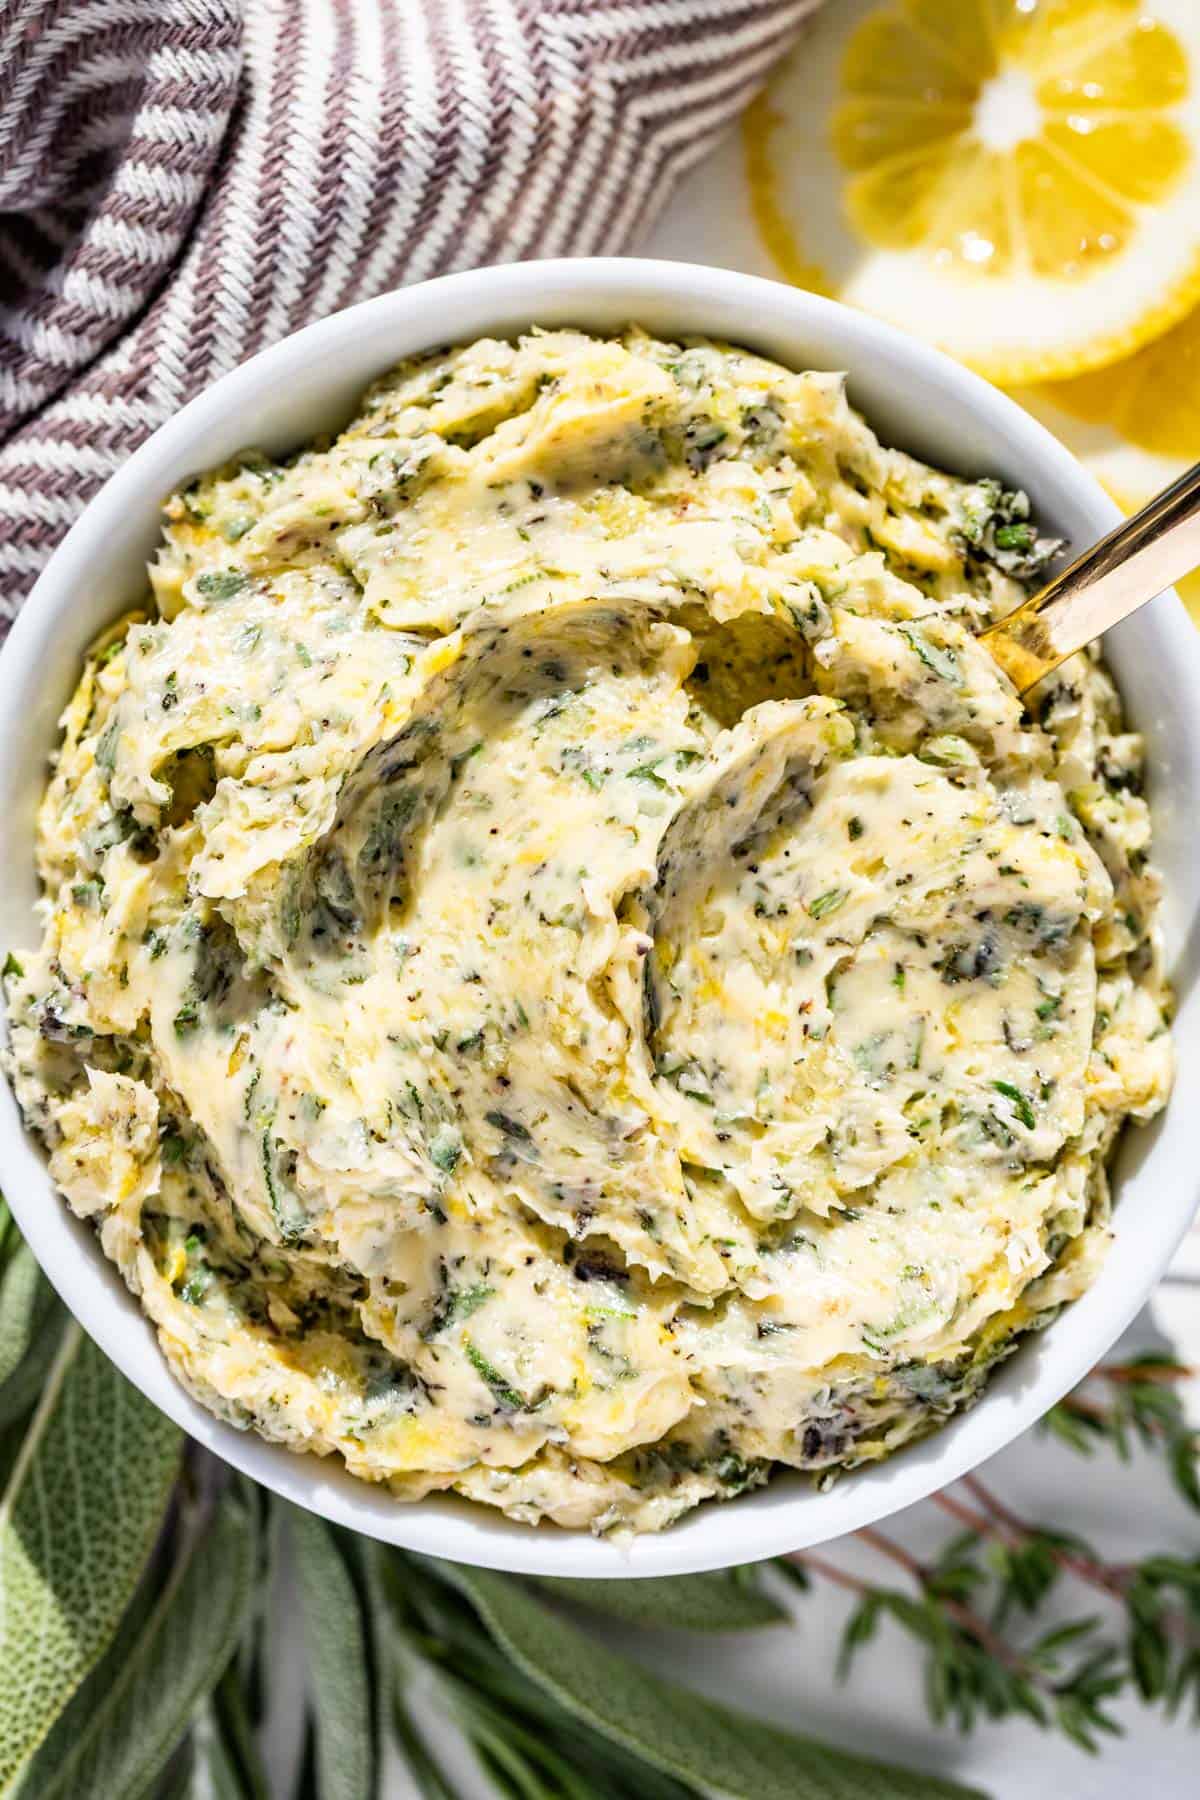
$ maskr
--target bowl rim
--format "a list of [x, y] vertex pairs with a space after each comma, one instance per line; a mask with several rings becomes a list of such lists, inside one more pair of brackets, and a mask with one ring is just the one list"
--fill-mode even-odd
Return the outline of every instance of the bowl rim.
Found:
[[[151, 1325], [84, 1223], [74, 1218], [53, 1189], [5, 1082], [0, 1083], [0, 1169], [15, 1221], [69, 1309], [125, 1376], [191, 1436], [266, 1487], [327, 1519], [403, 1547], [481, 1566], [531, 1574], [600, 1577], [655, 1576], [706, 1570], [804, 1548], [884, 1518], [943, 1487], [1012, 1442], [1081, 1379], [1128, 1325], [1161, 1275], [1189, 1222], [1194, 1201], [1178, 1176], [1179, 1195], [1160, 1209], [1134, 1281], [1101, 1311], [1081, 1298], [1053, 1326], [1053, 1349], [1032, 1380], [989, 1391], [979, 1408], [956, 1415], [922, 1443], [819, 1496], [785, 1474], [730, 1507], [705, 1504], [665, 1532], [617, 1542], [548, 1526], [517, 1525], [486, 1507], [441, 1496], [406, 1503], [317, 1456], [299, 1454], [218, 1420], [186, 1391], [161, 1354]], [[10, 747], [37, 684], [39, 657], [51, 629], [69, 621], [74, 597], [125, 515], [157, 510], [166, 492], [157, 471], [215, 426], [271, 403], [272, 393], [384, 328], [395, 341], [391, 361], [448, 340], [438, 321], [464, 310], [479, 322], [451, 334], [455, 342], [513, 328], [502, 320], [585, 322], [592, 307], [635, 319], [649, 307], [742, 320], [741, 342], [812, 333], [845, 341], [862, 367], [876, 361], [949, 398], [964, 422], [979, 418], [1023, 470], [1048, 475], [1097, 533], [1120, 515], [1098, 484], [1037, 420], [965, 367], [874, 317], [799, 289], [736, 271], [665, 260], [604, 257], [499, 265], [457, 273], [385, 294], [314, 323], [260, 352], [201, 392], [148, 438], [95, 495], [47, 563], [0, 653], [0, 805], [12, 776]], [[1200, 640], [1172, 593], [1151, 605], [1157, 653], [1200, 690]], [[1200, 781], [1200, 728], [1193, 728], [1187, 751]], [[0, 819], [0, 846], [9, 827], [7, 810]], [[739, 338], [724, 326], [714, 337]]]

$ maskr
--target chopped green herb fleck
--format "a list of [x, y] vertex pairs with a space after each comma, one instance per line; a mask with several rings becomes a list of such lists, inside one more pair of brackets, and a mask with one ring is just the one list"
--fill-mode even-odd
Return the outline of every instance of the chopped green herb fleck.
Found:
[[1018, 523], [997, 526], [994, 533], [994, 539], [998, 548], [1005, 549], [1027, 550], [1031, 548], [1035, 539], [1035, 533], [1029, 524]]
[[95, 752], [95, 761], [98, 766], [111, 774], [115, 767], [116, 747], [120, 729], [120, 712], [115, 712], [97, 741]]
[[493, 1287], [481, 1282], [455, 1293], [451, 1301], [446, 1320], [464, 1321], [477, 1312], [496, 1291]]
[[444, 1125], [437, 1131], [430, 1144], [430, 1156], [436, 1167], [448, 1174], [454, 1170], [461, 1158], [463, 1146], [460, 1134], [453, 1126]]
[[1002, 1080], [993, 1080], [992, 1087], [1010, 1101], [1020, 1122], [1029, 1130], [1035, 1129], [1036, 1119], [1033, 1107], [1027, 1096], [1013, 1084]]
[[662, 789], [667, 789], [669, 785], [665, 779], [657, 773], [657, 763], [647, 763], [636, 766], [628, 771], [629, 778], [642, 780], [650, 783]]
[[469, 1362], [490, 1389], [502, 1408], [507, 1411], [527, 1410], [528, 1404], [523, 1395], [510, 1384], [503, 1375], [478, 1349], [470, 1339], [464, 1339], [464, 1349]]
[[951, 651], [933, 644], [918, 630], [902, 627], [901, 632], [922, 663], [941, 679], [958, 685], [961, 679], [957, 660]]
[[533, 1136], [524, 1124], [499, 1110], [492, 1110], [485, 1114], [486, 1121], [506, 1136], [522, 1141], [531, 1142]]
[[173, 1024], [176, 1035], [181, 1037], [187, 1035], [199, 1025], [199, 1012], [198, 1003], [194, 1000], [189, 1000], [184, 1003], [174, 1016]]
[[839, 909], [848, 897], [848, 890], [839, 888], [826, 891], [807, 904], [806, 910], [814, 920], [819, 920]]
[[231, 569], [206, 572], [197, 578], [196, 586], [198, 592], [208, 598], [223, 600], [231, 598], [241, 591], [247, 585], [248, 577], [241, 572]]

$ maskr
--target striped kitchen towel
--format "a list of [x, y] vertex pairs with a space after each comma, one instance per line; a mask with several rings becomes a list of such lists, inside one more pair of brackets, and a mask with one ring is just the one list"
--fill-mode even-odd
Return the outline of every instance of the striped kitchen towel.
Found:
[[259, 348], [319, 316], [400, 284], [471, 265], [547, 255], [622, 251], [650, 222], [681, 173], [703, 155], [755, 90], [817, 0], [4, 0], [0, 8], [0, 632], [4, 630], [57, 540], [121, 459], [192, 394]]

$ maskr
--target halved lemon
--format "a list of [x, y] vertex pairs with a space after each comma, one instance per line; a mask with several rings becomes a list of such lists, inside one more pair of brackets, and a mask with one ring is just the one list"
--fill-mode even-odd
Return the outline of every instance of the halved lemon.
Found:
[[753, 210], [766, 248], [785, 275], [816, 262], [819, 285], [934, 341], [999, 382], [1013, 383], [1076, 375], [1127, 355], [1178, 321], [1200, 297], [1200, 0], [848, 0], [824, 10], [746, 121], [747, 172]]

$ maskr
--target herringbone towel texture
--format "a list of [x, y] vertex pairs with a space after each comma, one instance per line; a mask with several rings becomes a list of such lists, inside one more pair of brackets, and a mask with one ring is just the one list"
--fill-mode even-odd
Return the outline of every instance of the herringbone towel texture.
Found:
[[193, 393], [261, 347], [317, 317], [383, 290], [456, 268], [544, 255], [615, 252], [626, 248], [660, 208], [679, 174], [699, 158], [753, 93], [816, 0], [0, 0], [0, 633], [57, 541], [118, 462]]

